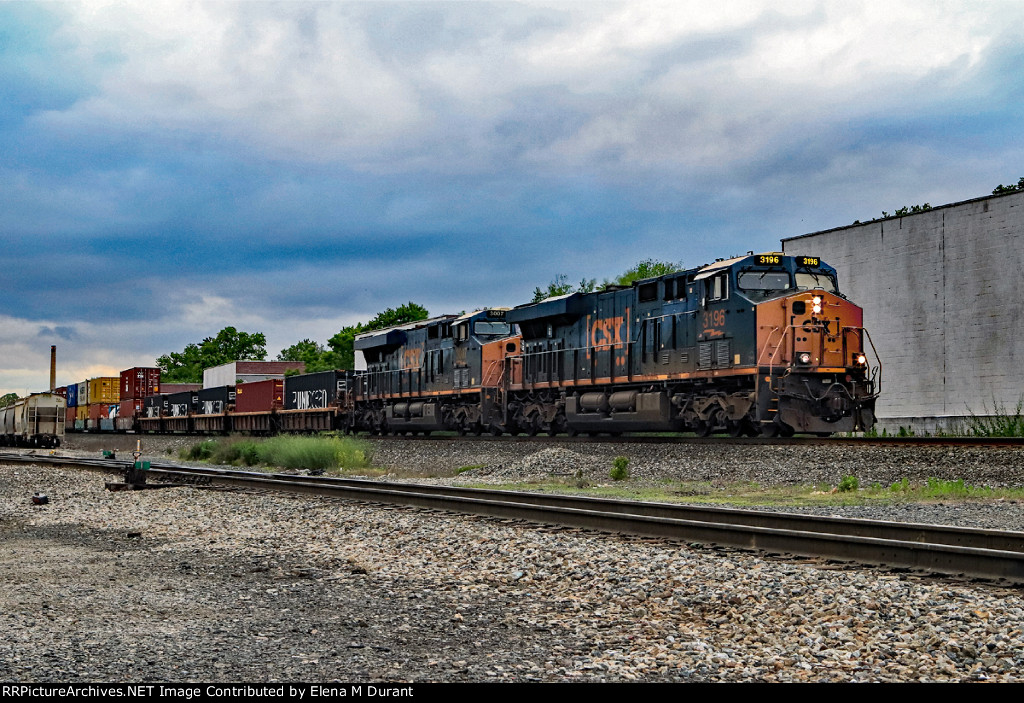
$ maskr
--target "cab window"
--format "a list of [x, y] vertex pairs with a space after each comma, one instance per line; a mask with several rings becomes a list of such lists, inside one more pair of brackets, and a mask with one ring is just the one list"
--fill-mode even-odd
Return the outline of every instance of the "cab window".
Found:
[[511, 328], [509, 323], [501, 322], [477, 321], [474, 325], [474, 334], [479, 336], [496, 335], [507, 336], [511, 334]]
[[749, 291], [783, 291], [792, 288], [792, 284], [789, 273], [784, 270], [755, 270], [740, 272], [737, 277], [737, 285], [739, 289]]
[[823, 272], [799, 271], [796, 274], [796, 282], [798, 289], [804, 290], [813, 289], [819, 289], [833, 293], [837, 292], [836, 282], [832, 276]]
[[706, 280], [708, 299], [712, 301], [724, 300], [728, 298], [728, 272], [722, 272], [711, 277]]

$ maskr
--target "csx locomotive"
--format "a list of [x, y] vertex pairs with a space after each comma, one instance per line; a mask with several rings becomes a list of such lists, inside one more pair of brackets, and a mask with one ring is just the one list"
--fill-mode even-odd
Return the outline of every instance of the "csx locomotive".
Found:
[[822, 435], [868, 429], [874, 424], [874, 404], [880, 390], [880, 365], [862, 321], [862, 310], [839, 292], [835, 270], [815, 257], [753, 254], [597, 292], [569, 294], [510, 309], [488, 309], [461, 316], [451, 315], [358, 335], [354, 347], [366, 360], [366, 371], [352, 376], [339, 409], [339, 425], [349, 430], [400, 433], [454, 429], [462, 433], [613, 433], [644, 431], [692, 431], [704, 436], [712, 434], [786, 436], [796, 432]]

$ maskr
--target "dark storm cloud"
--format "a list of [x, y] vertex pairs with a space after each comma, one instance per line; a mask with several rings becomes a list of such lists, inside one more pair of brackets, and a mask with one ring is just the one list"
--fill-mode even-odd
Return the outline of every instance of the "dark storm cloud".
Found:
[[882, 6], [815, 3], [694, 5], [673, 3], [166, 3], [128, 4], [0, 4], [0, 260], [8, 281], [0, 312], [15, 346], [3, 351], [12, 359], [48, 339], [65, 341], [61, 352], [76, 370], [141, 363], [229, 325], [268, 333], [272, 353], [304, 336], [325, 339], [341, 326], [414, 299], [437, 313], [522, 301], [561, 272], [571, 280], [612, 277], [648, 255], [694, 265], [750, 249], [775, 249], [780, 237], [831, 227], [914, 203], [936, 204], [979, 195], [1020, 176], [1021, 12], [1016, 5], [894, 2]]

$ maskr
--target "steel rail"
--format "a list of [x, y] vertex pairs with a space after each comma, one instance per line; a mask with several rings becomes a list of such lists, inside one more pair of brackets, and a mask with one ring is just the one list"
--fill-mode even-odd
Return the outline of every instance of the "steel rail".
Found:
[[[624, 433], [618, 436], [607, 435], [588, 436], [584, 433], [574, 436], [563, 434], [552, 436], [541, 433], [534, 435], [525, 434], [511, 435], [507, 433], [497, 436], [485, 432], [480, 435], [462, 436], [453, 431], [436, 431], [429, 435], [417, 434], [376, 435], [368, 434], [355, 435], [361, 439], [372, 442], [385, 440], [430, 442], [447, 441], [469, 442], [556, 443], [560, 442], [576, 444], [598, 443], [632, 444], [637, 443], [695, 445], [707, 444], [720, 446], [739, 445], [767, 446], [834, 445], [857, 447], [878, 446], [890, 447], [897, 446], [1024, 447], [1024, 437], [956, 437], [952, 436], [868, 437], [859, 436], [855, 437], [840, 436], [824, 437], [807, 436], [785, 437], [731, 437], [723, 435], [705, 437], [678, 435]], [[178, 432], [152, 433], [140, 432], [136, 433], [119, 433], [115, 435], [143, 439], [147, 437], [179, 437], [210, 438], [217, 433], [188, 433]], [[76, 432], [68, 436], [116, 436], [112, 433]]]
[[[212, 485], [271, 490], [466, 513], [670, 539], [687, 543], [700, 543], [794, 555], [823, 558], [1024, 584], [1024, 533], [954, 527], [815, 516], [701, 506], [691, 506], [430, 485], [261, 473], [157, 463], [146, 473], [156, 479], [203, 478]], [[131, 462], [31, 455], [0, 455], [0, 461], [33, 461], [125, 472]]]

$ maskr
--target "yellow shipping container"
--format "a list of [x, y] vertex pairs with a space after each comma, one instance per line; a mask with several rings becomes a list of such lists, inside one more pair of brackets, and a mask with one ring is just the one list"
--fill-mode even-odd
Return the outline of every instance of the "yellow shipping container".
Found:
[[120, 377], [101, 377], [88, 380], [88, 404], [103, 404], [118, 403], [120, 399]]
[[87, 405], [78, 405], [76, 408], [76, 420], [88, 420], [89, 416], [89, 409]]

